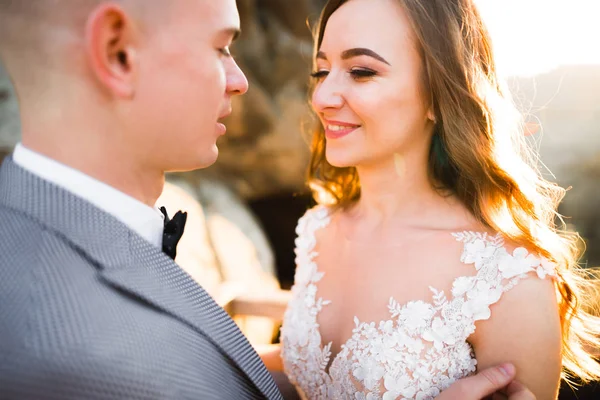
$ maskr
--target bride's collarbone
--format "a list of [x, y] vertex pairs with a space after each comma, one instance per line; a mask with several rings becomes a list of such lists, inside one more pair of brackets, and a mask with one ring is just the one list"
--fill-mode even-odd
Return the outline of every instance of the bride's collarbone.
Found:
[[318, 287], [331, 287], [337, 289], [354, 290], [354, 293], [366, 292], [367, 295], [374, 290], [378, 292], [386, 288], [389, 296], [404, 293], [411, 293], [416, 288], [422, 287], [426, 289], [425, 294], [429, 293], [429, 286], [444, 288], [450, 286], [455, 277], [471, 275], [476, 272], [464, 264], [460, 260], [462, 249], [457, 246], [449, 250], [434, 247], [423, 249], [412, 248], [405, 251], [378, 249], [374, 251], [366, 252], [352, 249], [335, 248], [328, 246], [317, 250], [317, 255], [315, 259], [317, 270], [324, 275], [318, 283]]
[[355, 315], [363, 322], [377, 322], [389, 319], [388, 303], [392, 298], [400, 304], [405, 304], [411, 301], [423, 301], [429, 303], [433, 301], [431, 287], [450, 293], [453, 281], [458, 277], [476, 275], [476, 270], [460, 261], [463, 245], [454, 238], [451, 233], [440, 232], [424, 237], [414, 237], [410, 240], [398, 240], [398, 246], [377, 246], [377, 242], [371, 247], [349, 245], [338, 238], [338, 232], [328, 226], [316, 233], [315, 258], [316, 270], [324, 275], [316, 282], [317, 296], [330, 303], [323, 310], [328, 320], [347, 321], [352, 324]]
[[422, 301], [430, 304], [433, 300], [432, 287], [450, 294], [453, 282], [457, 277], [475, 275], [476, 271], [470, 266], [463, 264], [460, 260], [461, 247], [457, 246], [450, 251], [442, 253], [435, 252], [435, 248], [428, 251], [419, 250], [396, 253], [377, 252], [372, 258], [364, 253], [340, 250], [334, 251], [330, 248], [319, 252], [315, 260], [318, 272], [323, 273], [322, 278], [316, 283], [317, 297], [329, 303], [322, 311], [321, 323], [331, 323], [336, 326], [354, 325], [354, 316], [362, 322], [376, 322], [390, 320], [388, 305], [392, 298], [399, 304], [406, 304], [412, 301]]

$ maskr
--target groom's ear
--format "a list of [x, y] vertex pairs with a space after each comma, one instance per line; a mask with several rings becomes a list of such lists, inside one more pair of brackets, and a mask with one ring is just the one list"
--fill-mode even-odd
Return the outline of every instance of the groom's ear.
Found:
[[132, 98], [135, 92], [136, 61], [135, 40], [135, 29], [133, 19], [128, 16], [124, 10], [117, 5], [108, 3], [99, 5], [90, 14], [86, 23], [85, 42], [87, 57], [93, 73], [101, 85], [115, 95], [124, 98]]

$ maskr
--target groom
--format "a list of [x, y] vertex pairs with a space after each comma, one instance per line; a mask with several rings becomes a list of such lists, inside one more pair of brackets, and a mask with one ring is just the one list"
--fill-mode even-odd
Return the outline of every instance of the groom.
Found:
[[[165, 1], [129, 0], [0, 0], [0, 55], [14, 83], [19, 98], [22, 122], [22, 142], [0, 168], [0, 399], [281, 399], [280, 393], [256, 353], [225, 311], [172, 260], [177, 239], [163, 233], [181, 231], [184, 214], [170, 221], [153, 207], [163, 188], [165, 171], [189, 171], [211, 165], [217, 157], [216, 139], [226, 131], [219, 121], [231, 112], [231, 97], [246, 93], [248, 82], [229, 53], [229, 45], [237, 37], [240, 23], [235, 0], [187, 0]], [[505, 373], [498, 367], [453, 385], [440, 399], [478, 399], [508, 384], [515, 375], [510, 365]], [[515, 381], [509, 388], [517, 396], [529, 396]]]

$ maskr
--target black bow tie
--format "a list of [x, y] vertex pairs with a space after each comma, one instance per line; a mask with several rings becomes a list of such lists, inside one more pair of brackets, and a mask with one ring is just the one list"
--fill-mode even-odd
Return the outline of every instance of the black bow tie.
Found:
[[187, 212], [178, 211], [170, 220], [165, 207], [161, 207], [160, 210], [164, 216], [164, 224], [162, 248], [163, 252], [173, 259], [176, 257], [176, 247], [183, 234], [185, 225], [187, 218]]

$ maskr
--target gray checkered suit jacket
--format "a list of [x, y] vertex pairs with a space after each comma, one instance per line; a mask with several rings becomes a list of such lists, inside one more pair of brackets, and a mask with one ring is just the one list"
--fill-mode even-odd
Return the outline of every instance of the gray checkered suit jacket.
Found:
[[0, 399], [281, 399], [281, 394], [260, 359], [235, 324], [210, 296], [168, 257], [113, 217], [78, 197], [20, 168], [9, 157], [0, 168]]

